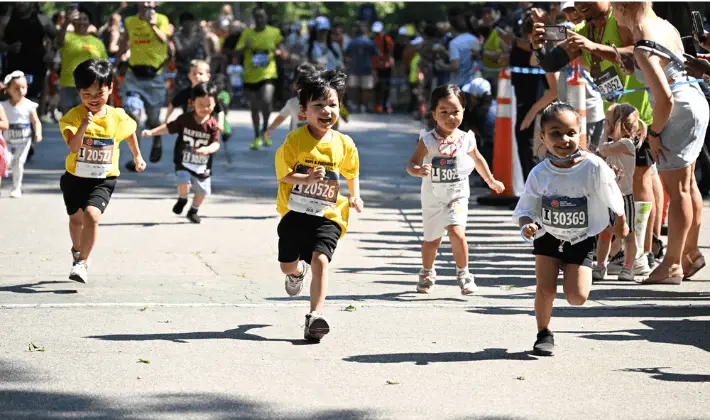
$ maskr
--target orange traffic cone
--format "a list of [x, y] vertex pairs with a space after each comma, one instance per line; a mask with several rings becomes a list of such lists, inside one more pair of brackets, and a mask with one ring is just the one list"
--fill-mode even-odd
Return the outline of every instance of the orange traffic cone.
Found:
[[500, 194], [491, 191], [491, 195], [477, 197], [477, 203], [484, 205], [499, 205], [508, 206], [517, 202], [518, 198], [523, 193], [524, 183], [517, 148], [516, 133], [514, 133], [516, 110], [514, 90], [511, 81], [511, 71], [507, 68], [502, 68], [498, 79], [497, 92], [496, 119], [495, 126], [492, 171], [496, 179], [504, 184], [505, 190]]
[[567, 102], [576, 109], [580, 117], [580, 125], [581, 129], [580, 138], [580, 147], [585, 150], [588, 150], [588, 146], [586, 116], [586, 104], [585, 81], [580, 73], [580, 68], [574, 60], [570, 64], [573, 69], [572, 77], [568, 79], [567, 98]]

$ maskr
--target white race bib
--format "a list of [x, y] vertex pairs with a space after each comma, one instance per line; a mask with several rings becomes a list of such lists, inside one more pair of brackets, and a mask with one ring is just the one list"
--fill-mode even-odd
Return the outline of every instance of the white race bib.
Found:
[[615, 67], [612, 66], [603, 72], [596, 82], [602, 94], [608, 94], [616, 92], [623, 90], [623, 85], [616, 71]]
[[254, 67], [258, 68], [265, 67], [269, 64], [270, 60], [270, 56], [268, 52], [262, 51], [252, 52], [251, 62]]
[[562, 240], [567, 241], [574, 245], [588, 237], [588, 226], [589, 222], [587, 198], [585, 197], [573, 198], [561, 196], [556, 196], [552, 197], [542, 196], [542, 223], [546, 231], [556, 238]]
[[432, 158], [430, 178], [431, 177], [433, 191], [436, 196], [449, 199], [459, 195], [463, 192], [465, 188], [469, 188], [468, 183], [468, 175], [462, 175], [459, 170], [460, 163], [459, 156], [449, 157], [437, 156]]
[[[326, 208], [334, 208], [338, 198], [340, 185], [338, 173], [326, 170], [325, 176], [323, 180], [317, 183], [310, 185], [294, 185], [291, 191], [288, 206], [289, 209], [297, 212], [322, 217]], [[303, 165], [297, 165], [295, 172], [301, 174], [309, 174], [315, 168]]]
[[114, 150], [114, 139], [102, 139], [90, 138], [84, 137], [82, 146], [77, 153], [75, 175], [80, 177], [89, 178], [97, 178], [102, 179], [107, 177], [107, 173], [111, 171], [113, 167], [112, 163]]
[[16, 144], [23, 143], [27, 141], [31, 140], [32, 134], [32, 129], [30, 123], [19, 123], [15, 124], [9, 124], [9, 128], [6, 131], [6, 136], [8, 143], [12, 144]]

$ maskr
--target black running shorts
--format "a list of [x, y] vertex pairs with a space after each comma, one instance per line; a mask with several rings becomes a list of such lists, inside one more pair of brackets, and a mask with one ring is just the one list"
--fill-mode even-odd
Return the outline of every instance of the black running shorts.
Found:
[[74, 215], [79, 209], [83, 210], [90, 206], [96, 207], [103, 213], [107, 207], [117, 182], [116, 177], [109, 177], [104, 179], [86, 178], [78, 177], [66, 171], [60, 180], [60, 186], [68, 215]]
[[572, 246], [568, 241], [564, 243], [562, 253], [559, 249], [561, 241], [548, 233], [546, 233], [541, 237], [534, 240], [534, 244], [533, 254], [546, 256], [560, 259], [564, 264], [568, 264], [592, 267], [593, 256], [595, 243], [595, 237], [590, 237]]
[[286, 263], [302, 260], [310, 264], [314, 252], [322, 253], [331, 261], [341, 235], [342, 230], [338, 224], [323, 217], [314, 216], [296, 212], [290, 210], [281, 220], [277, 229], [279, 240], [278, 246], [279, 250], [278, 258], [279, 262]]

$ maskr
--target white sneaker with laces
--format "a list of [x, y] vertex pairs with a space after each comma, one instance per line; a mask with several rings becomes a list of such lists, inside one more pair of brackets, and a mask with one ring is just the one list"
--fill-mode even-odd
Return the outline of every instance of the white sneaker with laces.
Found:
[[80, 260], [72, 266], [69, 277], [71, 280], [82, 283], [86, 283], [88, 279], [88, 275], [87, 270], [88, 270], [88, 266], [86, 262], [82, 260]]
[[420, 293], [428, 293], [433, 286], [436, 282], [436, 272], [434, 269], [426, 271], [423, 269], [421, 269], [418, 275], [417, 292]]
[[20, 198], [22, 197], [22, 193], [20, 189], [19, 188], [17, 189], [12, 189], [9, 195], [10, 195], [11, 198]]
[[635, 279], [635, 272], [633, 267], [630, 268], [625, 266], [622, 266], [621, 270], [618, 275], [618, 280], [621, 281], [634, 281]]
[[633, 268], [635, 275], [646, 276], [650, 274], [652, 270], [651, 270], [648, 259], [647, 255], [642, 255], [641, 257], [637, 258], [634, 262]]
[[309, 271], [309, 265], [304, 261], [300, 261], [301, 271], [301, 276], [291, 275], [287, 275], [285, 279], [285, 289], [289, 296], [298, 296], [301, 292], [303, 288], [305, 278]]
[[624, 260], [625, 258], [623, 250], [620, 250], [616, 255], [612, 257], [607, 265], [607, 274], [614, 275], [619, 274], [624, 264]]
[[304, 339], [312, 341], [320, 341], [325, 335], [329, 333], [329, 325], [326, 319], [322, 313], [312, 312], [308, 314], [307, 313], [306, 318], [304, 332]]
[[595, 280], [602, 280], [605, 278], [607, 270], [606, 266], [596, 265], [593, 268], [592, 275], [592, 279]]
[[460, 288], [463, 295], [468, 295], [473, 293], [477, 290], [477, 286], [475, 283], [475, 279], [473, 275], [469, 272], [465, 271], [461, 271], [457, 273], [457, 282]]

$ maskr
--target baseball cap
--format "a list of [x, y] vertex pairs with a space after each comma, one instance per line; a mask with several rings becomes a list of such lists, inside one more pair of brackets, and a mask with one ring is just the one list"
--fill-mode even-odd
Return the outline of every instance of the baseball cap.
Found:
[[372, 28], [372, 32], [377, 33], [379, 33], [383, 32], [384, 28], [383, 22], [377, 21], [373, 23]]
[[485, 79], [481, 78], [474, 78], [471, 82], [467, 84], [462, 87], [462, 91], [472, 95], [475, 97], [480, 97], [491, 94], [491, 86], [489, 82]]
[[561, 2], [560, 10], [564, 10], [568, 8], [574, 8], [575, 6], [575, 2], [573, 1], [564, 1], [566, 2]]
[[328, 18], [324, 16], [320, 16], [316, 18], [315, 23], [316, 30], [330, 30], [331, 28], [330, 23]]

